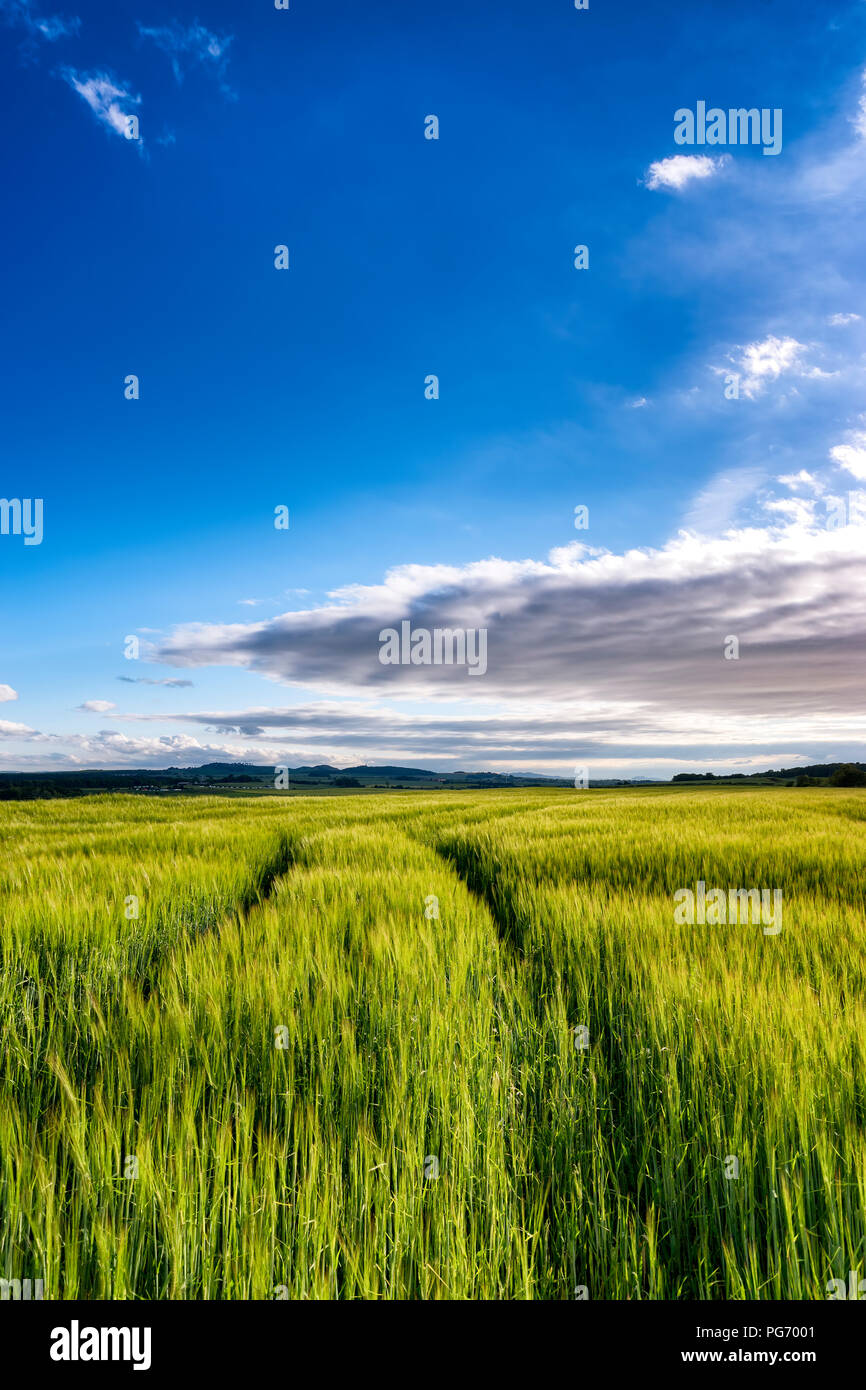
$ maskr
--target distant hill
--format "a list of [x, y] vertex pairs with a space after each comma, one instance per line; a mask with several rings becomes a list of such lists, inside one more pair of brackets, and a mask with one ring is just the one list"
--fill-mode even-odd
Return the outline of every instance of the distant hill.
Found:
[[706, 782], [728, 783], [750, 781], [755, 782], [792, 781], [805, 776], [820, 782], [826, 781], [841, 767], [853, 766], [866, 774], [866, 763], [828, 763], [746, 774], [684, 773], [677, 774], [671, 779], [673, 783]]
[[[0, 801], [79, 796], [116, 791], [144, 794], [274, 794], [275, 767], [271, 765], [214, 762], [197, 767], [171, 767], [164, 769], [87, 770], [32, 772], [0, 772]], [[532, 774], [505, 774], [483, 771], [440, 772], [435, 770], [395, 765], [362, 765], [340, 768], [327, 763], [289, 768], [289, 792], [342, 793], [353, 790], [412, 790], [550, 787], [573, 787], [573, 779]], [[676, 785], [788, 784], [805, 775], [823, 784], [842, 764], [833, 763], [748, 774], [679, 773], [671, 780]], [[645, 778], [623, 779], [591, 779], [591, 788], [668, 785]]]
[[[111, 791], [170, 794], [210, 792], [267, 794], [274, 791], [275, 765], [215, 762], [196, 767], [171, 767], [163, 769], [84, 770], [47, 772], [0, 772], [0, 800], [79, 796]], [[341, 791], [349, 789], [459, 789], [545, 786], [572, 787], [572, 779], [551, 777], [535, 774], [503, 774], [491, 772], [445, 772], [395, 765], [362, 765], [340, 768], [326, 763], [289, 768], [289, 791]], [[620, 779], [604, 779], [593, 786], [631, 785]]]

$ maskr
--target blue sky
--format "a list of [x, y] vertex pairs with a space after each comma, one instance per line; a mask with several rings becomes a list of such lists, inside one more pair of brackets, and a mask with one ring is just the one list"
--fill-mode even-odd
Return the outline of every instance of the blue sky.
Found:
[[[866, 186], [866, 4], [589, 3], [358, 4], [154, 3], [0, 0], [5, 341], [3, 498], [44, 499], [42, 544], [0, 534], [0, 767], [181, 766], [226, 758], [279, 763], [366, 762], [663, 776], [693, 766], [723, 770], [864, 756], [863, 655], [866, 310], [862, 229]], [[488, 671], [381, 665], [377, 634], [399, 620], [487, 630]], [[783, 112], [783, 148], [677, 146], [674, 113], [697, 103]], [[140, 660], [123, 658], [128, 634], [140, 636]], [[575, 245], [589, 247], [589, 269], [574, 269]], [[290, 508], [289, 530], [273, 528], [276, 506]], [[139, 377], [140, 400], [124, 399], [127, 375]], [[589, 507], [589, 529], [574, 530], [576, 505]], [[427, 115], [439, 117], [439, 140], [423, 138]], [[739, 638], [739, 660], [722, 657], [727, 636]], [[439, 376], [439, 399], [424, 399], [428, 374]], [[274, 268], [279, 244], [289, 246], [290, 269]], [[138, 117], [140, 140], [124, 137], [127, 116]]]

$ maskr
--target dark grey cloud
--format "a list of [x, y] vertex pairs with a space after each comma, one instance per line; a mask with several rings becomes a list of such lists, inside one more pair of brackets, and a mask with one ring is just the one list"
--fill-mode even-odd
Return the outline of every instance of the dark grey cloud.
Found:
[[[866, 758], [866, 602], [866, 525], [829, 530], [800, 520], [774, 529], [747, 528], [715, 538], [684, 533], [660, 550], [634, 550], [620, 556], [569, 546], [543, 561], [485, 560], [462, 567], [407, 566], [390, 572], [380, 586], [353, 586], [331, 595], [328, 604], [258, 622], [181, 626], [149, 652], [149, 658], [180, 667], [237, 666], [297, 692], [294, 696], [240, 709], [110, 713], [113, 728], [82, 735], [50, 735], [8, 725], [6, 737], [42, 744], [41, 757], [62, 742], [73, 765], [166, 766], [220, 760], [278, 764], [363, 762], [564, 773], [585, 763], [595, 775], [666, 774], [692, 766], [722, 771]], [[487, 671], [477, 678], [456, 667], [382, 666], [379, 633], [405, 620], [418, 627], [487, 627]], [[724, 660], [725, 643], [738, 638], [739, 660]], [[156, 678], [122, 676], [126, 683], [150, 685]], [[185, 678], [165, 677], [166, 685], [191, 685]]]
[[[693, 720], [696, 735], [703, 717], [728, 720], [733, 742], [742, 718], [802, 721], [817, 736], [816, 717], [846, 720], [862, 712], [866, 656], [866, 528], [850, 526], [840, 531], [743, 531], [721, 538], [682, 536], [659, 551], [636, 550], [622, 556], [581, 553], [579, 546], [555, 552], [547, 563], [488, 560], [459, 569], [408, 567], [391, 572], [382, 586], [347, 589], [329, 605], [251, 624], [195, 625], [178, 629], [156, 649], [155, 658], [178, 666], [241, 666], [307, 689], [419, 700], [460, 699], [567, 704], [585, 716], [601, 701], [613, 719], [613, 706], [636, 707], [656, 730]], [[381, 665], [379, 632], [407, 618], [414, 627], [487, 628], [487, 673], [473, 678], [465, 667]], [[733, 635], [739, 642], [739, 660], [724, 660], [725, 641]]]
[[[767, 766], [781, 757], [794, 764], [860, 758], [864, 744], [847, 738], [771, 739], [710, 740], [696, 727], [693, 736], [666, 739], [652, 718], [615, 712], [608, 719], [570, 718], [526, 712], [485, 717], [396, 713], [386, 708], [342, 708], [331, 703], [290, 707], [171, 714], [171, 722], [194, 725], [221, 739], [248, 739], [254, 760], [267, 761], [265, 754], [254, 750], [282, 748], [284, 757], [292, 750], [340, 749], [342, 762], [355, 750], [387, 749], [401, 760], [447, 767], [501, 765], [543, 767], [615, 759], [625, 766], [636, 759], [683, 764], [762, 758]], [[160, 715], [122, 716], [124, 722], [156, 722]], [[376, 761], [388, 760], [377, 751]]]

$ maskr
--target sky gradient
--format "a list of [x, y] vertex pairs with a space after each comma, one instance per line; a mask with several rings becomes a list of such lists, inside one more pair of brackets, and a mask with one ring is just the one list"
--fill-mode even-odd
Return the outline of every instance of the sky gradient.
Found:
[[[746, 770], [866, 757], [866, 298], [866, 4], [660, 3], [614, 0], [414, 4], [210, 2], [0, 0], [3, 122], [3, 499], [43, 499], [42, 543], [0, 534], [0, 767], [6, 769], [375, 762], [566, 775], [580, 764], [599, 777]], [[487, 669], [382, 665], [378, 633], [407, 619], [415, 626], [487, 629]], [[770, 158], [758, 146], [690, 147], [675, 143], [675, 112], [698, 104], [783, 112], [782, 147]], [[588, 507], [589, 528], [575, 530], [575, 507]], [[439, 139], [424, 138], [429, 114], [439, 117]], [[575, 269], [575, 246], [588, 247], [588, 269]], [[289, 247], [289, 270], [274, 267], [279, 245]], [[289, 508], [289, 529], [274, 528], [277, 507]]]

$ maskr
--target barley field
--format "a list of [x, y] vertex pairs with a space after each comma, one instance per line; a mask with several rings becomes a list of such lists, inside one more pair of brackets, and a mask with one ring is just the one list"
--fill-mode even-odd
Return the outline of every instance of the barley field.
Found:
[[[824, 1299], [830, 1278], [866, 1277], [866, 915], [866, 792], [853, 789], [649, 789], [240, 798], [112, 796], [0, 805], [0, 1275], [43, 1279], [46, 1299]], [[712, 887], [782, 889], [783, 930], [768, 935], [759, 924], [677, 925], [673, 895], [701, 881]]]

